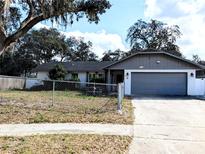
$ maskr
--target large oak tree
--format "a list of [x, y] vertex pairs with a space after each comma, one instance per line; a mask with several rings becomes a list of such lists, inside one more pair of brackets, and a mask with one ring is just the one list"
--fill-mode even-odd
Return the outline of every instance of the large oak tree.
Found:
[[179, 50], [179, 47], [176, 43], [177, 38], [181, 37], [181, 33], [179, 27], [176, 25], [169, 26], [166, 24], [162, 22], [155, 20], [151, 20], [150, 22], [146, 22], [141, 20], [138, 20], [135, 24], [130, 27], [128, 31], [127, 40], [130, 44], [131, 48], [130, 54], [137, 51], [142, 51], [148, 49], [154, 49], [155, 51], [164, 50], [162, 51], [168, 52], [177, 56], [182, 56]]
[[51, 28], [51, 29], [42, 28], [38, 30], [32, 30], [28, 32], [25, 36], [21, 38], [15, 46], [14, 50], [11, 52], [6, 52], [0, 56], [0, 74], [5, 75], [17, 76], [23, 74], [26, 76], [30, 74], [31, 70], [40, 64], [47, 63], [54, 61], [66, 62], [67, 61], [97, 61], [97, 56], [92, 50], [92, 44], [90, 41], [86, 42], [82, 37], [78, 38], [72, 37], [65, 38], [67, 37], [55, 29]]
[[88, 42], [85, 41], [83, 37], [76, 38], [74, 37], [70, 37], [66, 39], [67, 47], [67, 52], [64, 54], [64, 56], [62, 54], [61, 57], [62, 58], [64, 57], [64, 60], [65, 61], [97, 61], [98, 56], [93, 52], [92, 51], [92, 42], [88, 41]]
[[49, 20], [65, 26], [72, 23], [80, 18], [85, 17], [87, 18], [89, 22], [99, 22], [99, 15], [103, 14], [108, 9], [111, 7], [110, 3], [106, 0], [0, 0], [0, 55], [15, 43], [21, 37], [25, 34], [35, 25], [40, 22], [45, 20]]
[[16, 46], [17, 49], [16, 49], [15, 53], [20, 53], [20, 51], [24, 52], [33, 53], [33, 59], [36, 60], [37, 64], [47, 63], [51, 61], [54, 57], [58, 55], [59, 53], [67, 50], [67, 46], [65, 40], [65, 36], [63, 35], [56, 29], [51, 28], [51, 29], [42, 28], [38, 30], [32, 30], [23, 37], [22, 38]]
[[103, 53], [103, 57], [102, 57], [101, 61], [117, 61], [125, 57], [126, 55], [125, 54], [127, 53], [119, 49], [118, 49], [114, 51], [109, 50]]
[[38, 30], [32, 30], [23, 37], [20, 40], [18, 44], [17, 42], [15, 53], [20, 53], [20, 51], [24, 52], [33, 53], [33, 58], [37, 63], [38, 64], [47, 63], [51, 61], [51, 60], [55, 60], [63, 62], [70, 61], [92, 61], [97, 60], [97, 57], [93, 51], [92, 53], [92, 44], [90, 41], [86, 42], [82, 37], [77, 38], [75, 37], [70, 37], [66, 38], [66, 36], [61, 33], [56, 29], [50, 28], [52, 29], [42, 28]]

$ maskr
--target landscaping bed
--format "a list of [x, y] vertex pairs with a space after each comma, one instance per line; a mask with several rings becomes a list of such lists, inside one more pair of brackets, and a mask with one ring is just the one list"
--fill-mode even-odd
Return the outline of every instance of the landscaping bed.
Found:
[[128, 153], [129, 144], [130, 144], [132, 139], [131, 137], [121, 136], [110, 136], [90, 135], [44, 135], [46, 136], [42, 136], [20, 137], [1, 137], [0, 140], [0, 153], [3, 154], [11, 153], [14, 154], [24, 153], [27, 154], [27, 153], [32, 154], [40, 154], [42, 153], [47, 154], [56, 153], [61, 154], [68, 153], [72, 154], [77, 153], [91, 154], [89, 153], [101, 154], [116, 153], [121, 154]]
[[79, 123], [105, 123], [128, 124], [133, 124], [133, 112], [132, 108], [131, 101], [127, 99], [124, 100], [123, 105], [123, 114], [117, 113], [117, 98], [113, 97], [101, 97], [87, 96], [80, 92], [72, 91], [56, 91], [53, 96], [52, 91], [19, 91], [14, 90], [10, 91], [0, 91], [0, 123], [66, 123], [70, 122]]

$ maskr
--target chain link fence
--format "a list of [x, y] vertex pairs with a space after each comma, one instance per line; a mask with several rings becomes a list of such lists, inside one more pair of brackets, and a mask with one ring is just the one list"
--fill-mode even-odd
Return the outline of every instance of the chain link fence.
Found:
[[[22, 78], [8, 77], [0, 76], [0, 105], [9, 105], [26, 108], [30, 108], [44, 110], [54, 110], [58, 112], [74, 113], [78, 112], [86, 114], [104, 112], [106, 111], [115, 112], [117, 109], [120, 113], [122, 110], [122, 102], [124, 95], [124, 84], [109, 84], [81, 82], [67, 81], [43, 80], [36, 79]], [[5, 86], [8, 84], [10, 86]]]

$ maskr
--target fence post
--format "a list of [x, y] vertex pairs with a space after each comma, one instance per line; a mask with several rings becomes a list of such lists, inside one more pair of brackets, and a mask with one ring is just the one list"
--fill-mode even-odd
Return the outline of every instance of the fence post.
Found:
[[55, 87], [55, 81], [53, 81], [53, 85], [52, 96], [52, 107], [54, 104], [54, 99]]
[[96, 94], [96, 90], [95, 81], [94, 84], [93, 91], [95, 97]]
[[123, 97], [122, 94], [123, 96], [122, 87], [122, 83], [119, 83], [118, 86], [118, 103], [117, 107], [118, 113], [122, 114], [122, 101]]
[[25, 90], [27, 86], [27, 77], [25, 77], [24, 80], [24, 85], [23, 89]]

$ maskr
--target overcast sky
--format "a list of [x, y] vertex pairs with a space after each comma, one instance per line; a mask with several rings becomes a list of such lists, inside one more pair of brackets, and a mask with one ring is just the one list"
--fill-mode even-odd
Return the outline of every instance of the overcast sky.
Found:
[[[101, 56], [104, 51], [111, 49], [111, 50], [120, 49], [125, 50], [129, 50], [129, 44], [125, 41], [127, 32], [127, 29], [139, 19], [147, 20], [154, 19], [162, 21], [170, 25], [179, 25], [180, 28], [183, 35], [178, 41], [177, 43], [180, 47], [181, 52], [188, 58], [191, 58], [193, 54], [197, 54], [203, 59], [205, 59], [205, 0], [110, 0], [112, 7], [105, 14], [101, 16], [101, 20], [99, 24], [91, 24], [87, 23], [85, 19], [75, 23], [70, 28], [69, 26], [65, 29], [62, 27], [54, 27], [58, 29], [68, 36], [80, 36], [85, 38], [85, 40], [93, 42], [93, 50], [97, 55]], [[42, 23], [37, 25], [36, 28], [44, 27], [44, 25], [49, 26], [49, 23], [42, 22]]]

